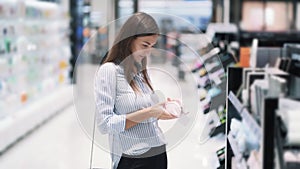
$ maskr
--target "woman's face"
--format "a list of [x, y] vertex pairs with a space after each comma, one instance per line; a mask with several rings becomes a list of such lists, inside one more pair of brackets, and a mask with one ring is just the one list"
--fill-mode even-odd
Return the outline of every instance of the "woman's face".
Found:
[[152, 47], [154, 46], [157, 41], [158, 35], [152, 35], [150, 36], [145, 36], [137, 37], [133, 42], [131, 47], [132, 55], [135, 61], [141, 64], [142, 60], [148, 56], [150, 56]]

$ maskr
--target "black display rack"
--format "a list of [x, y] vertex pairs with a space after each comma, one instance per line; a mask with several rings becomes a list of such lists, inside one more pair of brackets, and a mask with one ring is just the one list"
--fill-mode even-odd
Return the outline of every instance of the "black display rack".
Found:
[[[228, 69], [227, 94], [227, 101], [226, 134], [227, 138], [226, 143], [226, 159], [225, 164], [226, 168], [232, 168], [232, 158], [234, 157], [239, 161], [240, 167], [238, 168], [248, 168], [246, 162], [248, 158], [248, 155], [243, 154], [238, 150], [237, 141], [233, 137], [230, 132], [231, 120], [234, 118], [240, 121], [244, 120], [247, 125], [252, 127], [251, 129], [259, 139], [260, 143], [260, 148], [262, 153], [261, 162], [262, 169], [270, 168], [289, 169], [284, 161], [283, 157], [283, 153], [286, 148], [284, 144], [284, 133], [287, 131], [280, 117], [276, 113], [279, 106], [279, 102], [280, 98], [268, 98], [268, 97], [264, 99], [264, 105], [265, 109], [262, 110], [261, 117], [258, 118], [248, 110], [248, 107], [244, 106], [241, 101], [239, 89], [242, 82], [242, 76], [243, 68], [232, 67]], [[289, 75], [287, 79], [289, 82], [300, 78], [293, 75]], [[299, 98], [292, 97], [289, 92], [285, 98], [287, 98], [295, 100], [299, 100]], [[292, 82], [293, 83], [288, 83], [289, 89], [296, 84]], [[300, 86], [299, 84], [296, 86]]]
[[91, 7], [90, 0], [70, 0], [70, 14], [72, 18], [70, 22], [71, 34], [70, 32], [71, 47], [72, 57], [70, 60], [70, 62], [72, 66], [72, 68], [70, 72], [70, 77], [73, 78], [73, 82], [76, 82], [75, 69], [76, 62], [81, 62], [78, 58], [79, 55], [85, 43], [88, 39], [88, 37], [84, 37], [83, 32], [85, 28], [89, 28], [90, 26], [90, 13]]
[[[263, 161], [262, 168], [272, 168], [273, 162], [273, 150], [269, 151], [274, 147], [274, 132], [271, 132], [274, 127], [274, 115], [273, 110], [277, 108], [277, 107], [268, 108], [264, 114], [264, 118], [269, 120], [262, 120], [262, 126], [256, 120], [250, 113], [247, 108], [240, 102], [240, 98], [237, 96], [239, 92], [239, 87], [242, 81], [242, 68], [228, 68], [228, 86], [227, 93], [228, 91], [227, 108], [227, 114], [226, 121], [227, 128], [226, 133], [227, 137], [226, 146], [226, 163], [225, 161], [226, 168], [231, 168], [232, 166], [231, 160], [233, 156], [238, 160], [241, 168], [247, 168], [247, 163], [246, 165], [247, 158], [244, 154], [240, 153], [236, 140], [233, 137], [230, 132], [231, 120], [234, 118], [241, 121], [243, 118], [249, 126], [252, 126], [251, 130], [255, 132], [257, 136], [263, 140], [262, 145], [260, 145], [263, 150], [263, 159], [260, 161]], [[266, 103], [267, 105], [271, 104], [276, 105], [274, 100], [268, 100], [267, 98]], [[269, 132], [265, 131], [269, 130]]]

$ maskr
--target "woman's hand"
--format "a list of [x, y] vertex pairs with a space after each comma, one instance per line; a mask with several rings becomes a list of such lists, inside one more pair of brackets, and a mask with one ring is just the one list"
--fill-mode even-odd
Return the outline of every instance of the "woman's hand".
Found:
[[175, 99], [167, 98], [167, 101], [175, 101], [180, 105], [182, 105], [181, 101], [177, 99]]
[[163, 120], [167, 120], [177, 118], [177, 117], [166, 111], [165, 107], [164, 109], [165, 102], [161, 103], [155, 105], [151, 107], [150, 106], [150, 111], [152, 115], [152, 117], [153, 117]]

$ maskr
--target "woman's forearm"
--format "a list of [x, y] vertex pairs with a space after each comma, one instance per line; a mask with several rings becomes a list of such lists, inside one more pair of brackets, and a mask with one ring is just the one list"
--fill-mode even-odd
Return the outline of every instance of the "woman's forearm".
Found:
[[152, 117], [153, 117], [153, 113], [151, 113], [151, 107], [147, 108], [145, 108], [132, 113], [126, 115], [126, 121], [125, 128], [126, 130], [134, 126], [143, 121]]
[[152, 117], [163, 120], [167, 120], [177, 118], [177, 117], [168, 112], [164, 109], [165, 105], [165, 102], [163, 102], [153, 106], [139, 110], [137, 111], [126, 115], [126, 119], [125, 130], [126, 130], [138, 124], [139, 123]]

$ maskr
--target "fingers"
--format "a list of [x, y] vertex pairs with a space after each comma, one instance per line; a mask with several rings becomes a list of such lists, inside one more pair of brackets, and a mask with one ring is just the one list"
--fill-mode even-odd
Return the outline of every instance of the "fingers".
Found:
[[173, 119], [178, 118], [178, 117], [166, 111], [163, 111], [159, 117], [158, 118], [158, 119], [165, 120]]
[[181, 103], [182, 103], [180, 99], [175, 99], [167, 98], [167, 101], [175, 101], [179, 104], [181, 105]]
[[[177, 116], [172, 114], [165, 109], [165, 106], [166, 102], [162, 102], [160, 103], [159, 103], [156, 105], [152, 107], [152, 111], [155, 112], [154, 115], [155, 117], [159, 119], [166, 120], [171, 119], [178, 118]], [[166, 99], [169, 101], [172, 99], [168, 98]]]

